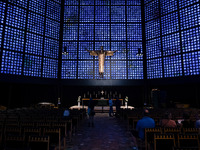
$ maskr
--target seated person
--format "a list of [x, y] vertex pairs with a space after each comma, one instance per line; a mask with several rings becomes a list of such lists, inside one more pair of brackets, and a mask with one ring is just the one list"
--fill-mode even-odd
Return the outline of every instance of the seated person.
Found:
[[143, 113], [143, 118], [138, 121], [136, 126], [136, 130], [138, 133], [139, 138], [143, 140], [144, 140], [144, 135], [145, 135], [144, 131], [145, 133], [145, 128], [155, 128], [155, 121], [151, 118], [149, 116], [149, 112], [146, 108]]
[[175, 121], [171, 119], [172, 117], [171, 113], [167, 113], [169, 112], [165, 113], [164, 117], [163, 118], [160, 122], [160, 126], [163, 127], [169, 127], [173, 128], [177, 126]]
[[186, 128], [194, 128], [194, 121], [193, 123], [190, 119], [190, 114], [186, 112], [183, 114], [183, 119], [184, 119], [181, 123], [181, 127]]
[[196, 114], [196, 119], [195, 126], [196, 128], [200, 128], [200, 119], [198, 114]]

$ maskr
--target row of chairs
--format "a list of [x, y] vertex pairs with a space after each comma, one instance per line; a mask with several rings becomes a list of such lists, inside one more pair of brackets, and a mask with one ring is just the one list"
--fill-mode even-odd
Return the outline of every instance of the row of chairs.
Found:
[[146, 150], [148, 150], [152, 149], [153, 146], [154, 148], [154, 150], [165, 149], [169, 149], [169, 150], [175, 147], [181, 148], [182, 147], [193, 148], [200, 149], [199, 140], [199, 129], [193, 128], [182, 128], [184, 129], [178, 128], [146, 128], [145, 131], [145, 146]]
[[32, 111], [26, 110], [26, 113], [16, 112], [18, 113], [12, 113], [2, 114], [0, 113], [3, 117], [3, 119], [0, 119], [0, 143], [2, 149], [8, 149], [14, 145], [26, 149], [38, 144], [33, 144], [34, 143], [39, 143], [39, 144], [44, 143], [41, 145], [45, 145], [45, 149], [49, 149], [55, 147], [56, 147], [60, 150], [61, 148], [61, 143], [63, 142], [64, 149], [66, 146], [66, 142], [65, 142], [67, 138], [71, 141], [72, 133], [76, 131], [76, 130], [79, 126], [82, 119], [84, 119], [84, 113], [87, 111], [82, 110], [80, 111], [76, 110], [71, 112], [71, 117], [69, 118], [64, 118], [62, 117], [63, 113], [63, 110], [55, 110], [55, 114], [54, 115], [54, 110], [49, 113], [45, 109], [44, 114], [40, 113], [44, 111], [42, 110]]

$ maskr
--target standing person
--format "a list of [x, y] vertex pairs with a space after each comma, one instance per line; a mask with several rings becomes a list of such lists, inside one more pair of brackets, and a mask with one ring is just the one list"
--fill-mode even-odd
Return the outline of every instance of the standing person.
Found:
[[115, 116], [118, 117], [119, 117], [120, 110], [121, 102], [118, 98], [117, 96], [116, 98], [116, 103], [115, 101], [116, 108], [116, 112]]
[[145, 132], [145, 128], [155, 128], [155, 121], [151, 118], [149, 116], [149, 112], [146, 108], [143, 113], [143, 118], [138, 121], [136, 126], [136, 130], [138, 133], [139, 138], [142, 140], [144, 140], [145, 133], [143, 132]]
[[112, 117], [113, 115], [113, 102], [111, 98], [109, 100], [109, 108], [110, 106], [109, 113], [109, 117]]
[[94, 102], [92, 98], [93, 97], [91, 97], [88, 103], [88, 109], [89, 121], [88, 125], [90, 128], [90, 124], [93, 128], [94, 126], [94, 117], [95, 113], [94, 108]]

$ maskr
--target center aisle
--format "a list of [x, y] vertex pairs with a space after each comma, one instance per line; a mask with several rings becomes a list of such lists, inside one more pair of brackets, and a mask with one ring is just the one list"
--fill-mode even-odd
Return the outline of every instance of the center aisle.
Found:
[[82, 123], [80, 128], [77, 132], [73, 137], [72, 139], [72, 143], [69, 145], [71, 146], [66, 149], [69, 150], [131, 150], [132, 144], [132, 139], [130, 135], [130, 132], [127, 132], [127, 128], [125, 124], [117, 118], [113, 117], [108, 117], [108, 113], [96, 113], [95, 117], [94, 118], [94, 127], [88, 127], [88, 121], [87, 119]]

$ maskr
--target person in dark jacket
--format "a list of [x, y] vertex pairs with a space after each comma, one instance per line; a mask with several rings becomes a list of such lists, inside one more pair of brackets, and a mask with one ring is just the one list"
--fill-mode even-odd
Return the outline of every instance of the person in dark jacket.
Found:
[[90, 128], [90, 126], [94, 127], [94, 117], [95, 113], [94, 109], [95, 105], [93, 100], [92, 97], [91, 97], [88, 103], [88, 111], [89, 121], [88, 125]]

